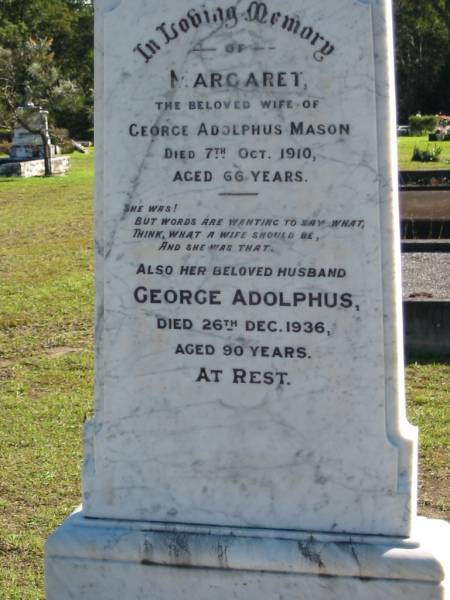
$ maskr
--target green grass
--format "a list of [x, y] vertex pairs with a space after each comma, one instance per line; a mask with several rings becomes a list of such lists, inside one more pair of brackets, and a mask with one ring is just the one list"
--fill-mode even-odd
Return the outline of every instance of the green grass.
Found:
[[62, 178], [0, 179], [0, 404], [2, 413], [0, 437], [0, 597], [5, 600], [43, 598], [43, 578], [42, 569], [43, 543], [48, 535], [79, 502], [82, 426], [87, 415], [91, 413], [93, 370], [92, 341], [93, 308], [92, 169], [93, 156], [72, 155], [72, 173]]
[[[39, 600], [43, 598], [43, 544], [48, 536], [80, 501], [80, 469], [82, 458], [82, 429], [84, 421], [92, 411], [93, 362], [93, 250], [92, 235], [93, 213], [92, 154], [87, 156], [72, 155], [72, 172], [63, 178], [0, 179], [0, 405], [2, 413], [0, 434], [0, 599], [5, 600]], [[447, 398], [450, 366], [443, 361], [435, 364], [419, 361], [410, 364], [407, 371], [408, 396], [412, 422], [421, 425], [421, 513], [450, 517], [449, 500], [445, 477], [449, 462], [448, 425], [450, 418]]]
[[[417, 137], [406, 137], [398, 137], [399, 170], [427, 170], [450, 169], [450, 141], [429, 142], [427, 136]], [[440, 162], [426, 162], [424, 163], [411, 160], [413, 153], [414, 147], [418, 146], [421, 150], [430, 149], [435, 145], [442, 148], [442, 153], [440, 156]]]
[[450, 487], [448, 483], [450, 479], [450, 438], [449, 434], [450, 416], [450, 361], [443, 359], [439, 362], [422, 359], [410, 362], [407, 369], [406, 383], [409, 414], [410, 421], [419, 427], [420, 454], [419, 483], [419, 508], [421, 513], [429, 516], [450, 519]]

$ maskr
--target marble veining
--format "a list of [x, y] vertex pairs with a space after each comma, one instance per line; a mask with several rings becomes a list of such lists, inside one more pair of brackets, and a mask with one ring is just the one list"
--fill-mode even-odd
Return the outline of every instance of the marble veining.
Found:
[[444, 600], [448, 555], [448, 524], [416, 518], [417, 433], [405, 416], [396, 163], [391, 3], [386, 0], [286, 0], [280, 5], [254, 1], [98, 0], [96, 7], [96, 413], [86, 426], [82, 512], [75, 514], [50, 538], [46, 550], [47, 600], [160, 599], [323, 600], [399, 598], [411, 600]]
[[[259, 8], [242, 0], [231, 7], [185, 8], [172, 1], [158, 11], [149, 3], [105, 5], [103, 88], [98, 123], [105, 149], [101, 168], [104, 224], [100, 224], [104, 248], [96, 261], [103, 274], [99, 302], [102, 411], [95, 416], [97, 425], [85, 479], [84, 507], [89, 516], [372, 533], [407, 534], [411, 518], [410, 490], [413, 479], [414, 431], [389, 426], [387, 408], [403, 400], [384, 386], [393, 362], [384, 361], [383, 329], [397, 328], [396, 317], [384, 303], [382, 280], [383, 222], [390, 216], [379, 212], [388, 193], [380, 163], [390, 157], [378, 149], [386, 123], [376, 121], [376, 95], [386, 84], [377, 81], [371, 8], [345, 0], [315, 4], [288, 2], [277, 17], [265, 3]], [[219, 240], [223, 230], [242, 240], [253, 233], [265, 235], [264, 226], [236, 225], [257, 217], [277, 223], [299, 218], [315, 223], [314, 242], [304, 242], [300, 227], [273, 237], [268, 253], [246, 254], [235, 241], [232, 251], [214, 250], [206, 243], [195, 252], [184, 241], [176, 252], [163, 253], [161, 240], [181, 231], [204, 242], [208, 231]], [[281, 294], [281, 304], [299, 289], [317, 296], [352, 294], [353, 309], [277, 308], [278, 324], [274, 332], [244, 331], [246, 321], [271, 322], [273, 307], [229, 304], [243, 284], [242, 292]], [[136, 304], [132, 294], [138, 285], [161, 289], [221, 290], [220, 305]], [[228, 270], [231, 263], [252, 272], [269, 268], [274, 272], [336, 265], [347, 274], [342, 280], [214, 276], [214, 269]], [[283, 324], [301, 319], [328, 326], [328, 338], [287, 335]], [[283, 145], [307, 145], [301, 176], [281, 154]], [[176, 172], [193, 169], [188, 152], [194, 153], [196, 171], [211, 174], [212, 181], [172, 182]], [[274, 385], [233, 385], [238, 370], [262, 372]], [[241, 182], [253, 200], [232, 200], [240, 182], [223, 180], [223, 171], [246, 171], [250, 180]], [[179, 341], [214, 350], [214, 356], [174, 355]], [[166, 319], [190, 320], [190, 331], [157, 330], [154, 323]], [[283, 177], [303, 179], [298, 185], [260, 181], [263, 172], [277, 168]], [[204, 331], [203, 319], [239, 322], [235, 331]], [[162, 265], [171, 271], [137, 278], [138, 265]], [[215, 385], [196, 382], [201, 373], [223, 371]], [[225, 158], [207, 158], [205, 146], [224, 147]], [[243, 357], [221, 357], [223, 347], [242, 347]], [[343, 218], [360, 224], [352, 231], [330, 225]], [[315, 55], [311, 31], [318, 32], [324, 53]], [[280, 360], [281, 354], [304, 351], [310, 358]], [[317, 135], [318, 128], [340, 128], [341, 135]], [[203, 228], [198, 224], [221, 218], [225, 225]], [[169, 213], [147, 213], [156, 204]], [[129, 206], [142, 206], [143, 213], [130, 214]], [[184, 268], [196, 273], [195, 278], [180, 276]], [[153, 233], [151, 223], [161, 237], [134, 237]], [[164, 130], [186, 135], [161, 135]], [[173, 225], [163, 225], [164, 215]]]

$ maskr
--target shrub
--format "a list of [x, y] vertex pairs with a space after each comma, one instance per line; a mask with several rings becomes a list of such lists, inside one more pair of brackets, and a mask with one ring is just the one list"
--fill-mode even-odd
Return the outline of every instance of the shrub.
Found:
[[409, 117], [409, 123], [412, 136], [413, 135], [421, 135], [425, 133], [429, 133], [434, 132], [437, 127], [438, 123], [438, 117], [434, 115], [414, 115]]
[[61, 150], [61, 153], [65, 155], [66, 154], [72, 154], [74, 151], [72, 140], [68, 139], [64, 140], [62, 140], [62, 142], [58, 144]]
[[9, 129], [1, 128], [0, 129], [0, 143], [7, 142], [11, 142], [12, 140], [12, 134], [10, 130]]
[[442, 148], [435, 145], [429, 150], [428, 145], [425, 150], [422, 150], [417, 146], [414, 147], [412, 158], [411, 161], [422, 162], [438, 162], [440, 156], [442, 152]]
[[61, 144], [68, 140], [70, 140], [69, 130], [68, 129], [60, 128], [53, 128], [51, 131], [51, 136], [52, 140], [56, 143]]
[[0, 141], [0, 154], [9, 154], [11, 144], [7, 141]]

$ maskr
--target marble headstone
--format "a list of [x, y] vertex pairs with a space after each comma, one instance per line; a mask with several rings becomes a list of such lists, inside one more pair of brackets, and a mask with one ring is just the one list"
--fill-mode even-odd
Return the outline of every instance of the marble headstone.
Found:
[[[86, 429], [82, 511], [71, 517], [47, 544], [48, 598], [147, 598], [151, 588], [156, 599], [186, 597], [192, 585], [197, 598], [291, 598], [398, 597], [418, 600], [443, 598], [441, 564], [424, 549], [445, 526], [416, 520], [416, 431], [406, 422], [403, 385], [398, 223], [390, 3], [373, 0], [287, 0], [280, 5], [248, 0], [234, 3], [139, 0], [103, 0], [97, 3], [97, 355], [96, 416]], [[331, 576], [325, 586], [318, 574]]]
[[40, 159], [44, 159], [44, 142], [42, 136], [35, 132], [42, 131], [52, 157], [58, 152], [58, 147], [51, 143], [48, 125], [48, 112], [29, 103], [28, 105], [18, 110], [19, 117], [26, 126], [18, 122], [14, 127], [13, 138], [10, 153], [10, 158], [15, 161], [24, 161]]

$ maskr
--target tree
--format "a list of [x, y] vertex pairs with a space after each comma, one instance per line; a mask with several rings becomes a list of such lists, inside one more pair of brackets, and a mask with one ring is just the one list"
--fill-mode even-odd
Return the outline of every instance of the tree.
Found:
[[92, 126], [93, 84], [93, 4], [84, 0], [0, 0], [0, 46], [17, 54], [32, 40], [46, 40], [50, 42], [49, 50], [53, 56], [52, 61], [58, 72], [58, 78], [54, 81], [58, 85], [59, 81], [72, 82], [70, 101], [64, 101], [63, 96], [49, 107], [51, 122], [57, 126], [68, 128], [73, 136], [82, 135]]
[[45, 124], [36, 122], [36, 109], [32, 107], [30, 94], [38, 105], [45, 107], [55, 105], [62, 101], [66, 101], [77, 92], [76, 85], [72, 82], [61, 78], [51, 49], [52, 39], [29, 39], [24, 43], [12, 48], [0, 47], [0, 114], [4, 121], [0, 123], [3, 127], [12, 128], [17, 122], [28, 131], [33, 134], [41, 136], [44, 150], [45, 174], [51, 176], [51, 164], [50, 145]]
[[424, 113], [449, 112], [449, 90], [448, 77], [450, 38], [450, 0], [394, 0], [396, 28], [396, 66], [399, 97], [398, 106], [400, 120], [405, 121], [410, 115], [420, 111]]

